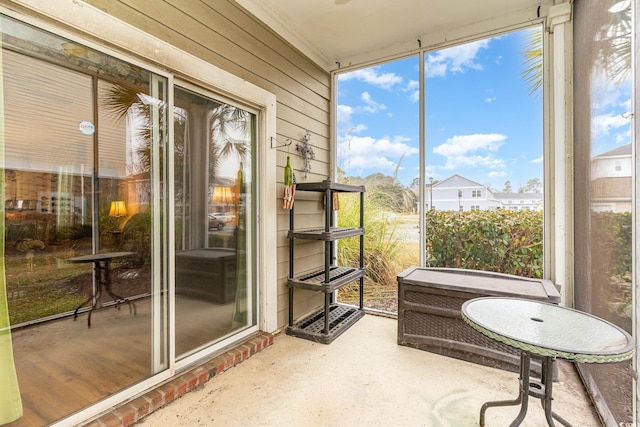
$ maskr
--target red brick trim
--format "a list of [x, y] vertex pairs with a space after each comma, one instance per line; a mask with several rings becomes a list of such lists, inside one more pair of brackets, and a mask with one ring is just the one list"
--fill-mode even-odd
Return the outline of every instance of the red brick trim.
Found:
[[203, 384], [224, 371], [240, 363], [271, 345], [273, 341], [273, 334], [259, 333], [222, 354], [199, 365], [194, 367], [187, 372], [181, 374], [130, 401], [123, 404], [83, 425], [89, 427], [127, 427], [139, 421], [147, 415]]

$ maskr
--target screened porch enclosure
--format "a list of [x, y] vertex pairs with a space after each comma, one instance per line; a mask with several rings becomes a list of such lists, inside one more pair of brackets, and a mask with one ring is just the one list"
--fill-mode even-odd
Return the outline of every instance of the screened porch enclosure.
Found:
[[[574, 87], [575, 171], [575, 307], [605, 319], [632, 333], [636, 300], [634, 281], [637, 265], [633, 260], [633, 248], [638, 237], [632, 233], [636, 213], [633, 208], [634, 184], [637, 180], [634, 155], [636, 144], [634, 137], [632, 115], [634, 94], [633, 81], [634, 69], [631, 61], [632, 39], [632, 4], [623, 2], [601, 2], [586, 0], [575, 3], [574, 48]], [[578, 365], [591, 396], [596, 396], [597, 407], [606, 425], [615, 425], [634, 419], [634, 394], [633, 361], [628, 361], [610, 365]]]
[[[385, 298], [394, 297], [396, 275], [409, 265], [438, 265], [458, 242], [489, 258], [496, 254], [494, 243], [461, 239], [461, 222], [435, 221], [443, 210], [466, 218], [485, 208], [501, 214], [525, 204], [536, 217], [536, 226], [517, 236], [521, 246], [541, 248], [535, 262], [523, 264], [556, 284], [563, 304], [599, 316], [634, 334], [637, 329], [638, 237], [637, 126], [637, 10], [640, 0], [511, 0], [463, 1], [453, 7], [449, 0], [342, 0], [304, 3], [297, 0], [213, 0], [144, 2], [133, 0], [6, 0], [0, 6], [1, 59], [0, 124], [3, 186], [0, 190], [4, 221], [2, 265], [7, 304], [0, 297], [0, 339], [9, 335], [11, 345], [0, 347], [15, 360], [16, 396], [25, 414], [10, 426], [78, 424], [130, 407], [131, 399], [183, 378], [182, 373], [204, 367], [211, 359], [251, 351], [242, 346], [254, 336], [263, 335], [260, 348], [286, 326], [288, 314], [288, 211], [282, 208], [283, 170], [289, 156], [297, 180], [359, 178], [355, 164], [340, 156], [367, 138], [375, 125], [387, 130], [382, 140], [395, 157], [383, 165], [385, 178], [373, 180], [393, 189], [393, 199], [415, 209], [399, 226], [407, 245], [391, 255], [393, 265], [373, 256], [368, 262], [386, 275]], [[474, 113], [456, 114], [455, 106], [478, 101], [477, 111], [491, 110], [492, 92], [480, 97], [480, 79], [466, 87], [466, 97], [455, 97], [426, 69], [474, 44], [505, 42], [534, 28], [542, 35], [539, 69], [533, 73], [544, 91], [529, 112], [511, 98], [513, 115], [500, 116], [504, 128], [530, 116], [528, 134], [516, 143], [539, 148], [538, 162], [513, 167], [540, 176], [540, 197], [484, 198], [494, 190], [517, 195], [526, 182], [492, 183], [467, 175], [478, 163], [499, 164], [492, 152], [464, 151], [469, 136], [507, 136], [507, 131], [486, 128]], [[598, 413], [595, 420], [609, 427], [638, 423], [637, 357], [629, 362], [578, 366], [581, 377]], [[414, 111], [392, 111], [372, 90], [354, 89], [357, 104], [342, 103], [341, 76], [353, 73], [361, 83], [389, 84], [397, 62], [411, 65], [403, 87], [395, 93]], [[366, 236], [383, 236], [366, 254], [399, 246], [386, 233], [398, 218], [367, 209], [378, 223], [367, 226]], [[125, 253], [109, 262], [111, 295], [96, 278], [93, 264], [68, 262], [79, 255]], [[398, 349], [394, 329], [387, 324], [386, 335], [345, 333], [336, 343], [341, 349], [391, 338], [391, 355]], [[295, 194], [306, 225], [323, 216], [322, 201]], [[367, 391], [370, 365], [365, 356], [344, 376]], [[298, 293], [296, 316], [315, 311], [323, 302], [309, 293]], [[255, 368], [285, 385], [305, 371], [276, 375], [275, 362]], [[312, 248], [296, 254], [296, 266], [312, 268], [323, 253]], [[341, 122], [352, 112], [382, 114], [369, 124]], [[447, 394], [469, 412], [463, 415], [476, 421], [474, 400]], [[456, 258], [447, 267], [482, 268], [467, 255]], [[303, 159], [296, 146], [305, 137], [316, 157]], [[370, 146], [361, 145], [371, 164], [383, 157]], [[457, 165], [431, 161], [461, 151]], [[431, 113], [445, 106], [455, 107], [446, 120]], [[299, 380], [300, 391], [318, 396], [314, 385]], [[259, 406], [277, 411], [272, 392]], [[416, 413], [442, 403], [429, 401], [411, 409]], [[446, 130], [453, 121], [468, 127], [464, 132]], [[304, 351], [287, 355], [308, 364]], [[420, 385], [432, 388], [441, 380], [426, 379]], [[391, 128], [404, 121], [407, 136]], [[352, 414], [376, 412], [352, 405]], [[464, 87], [463, 71], [453, 86]], [[341, 216], [349, 203], [341, 199]]]

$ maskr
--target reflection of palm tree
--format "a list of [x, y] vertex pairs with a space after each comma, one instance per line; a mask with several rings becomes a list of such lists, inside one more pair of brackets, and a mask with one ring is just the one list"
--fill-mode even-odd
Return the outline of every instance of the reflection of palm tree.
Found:
[[632, 53], [631, 52], [631, 38], [632, 34], [631, 21], [631, 0], [623, 0], [617, 2], [607, 10], [609, 20], [600, 26], [594, 38], [594, 45], [598, 64], [602, 67], [609, 80], [619, 84], [626, 81], [631, 70]]
[[245, 162], [249, 153], [249, 146], [245, 140], [237, 140], [231, 136], [232, 131], [237, 131], [241, 135], [245, 135], [247, 130], [248, 120], [248, 112], [239, 108], [226, 104], [222, 104], [212, 110], [210, 118], [211, 133], [210, 156], [211, 162], [209, 166], [210, 170], [210, 176], [215, 176], [215, 172], [219, 165], [219, 160], [235, 155], [239, 158], [241, 162]]
[[[106, 91], [101, 98], [101, 103], [112, 115], [117, 120], [123, 120], [129, 118], [133, 118], [142, 122], [133, 126], [136, 132], [134, 139], [143, 143], [136, 146], [134, 153], [136, 157], [136, 161], [132, 162], [129, 166], [136, 169], [128, 171], [130, 174], [135, 175], [139, 174], [147, 178], [151, 168], [151, 151], [152, 147], [151, 140], [152, 125], [151, 120], [151, 104], [155, 103], [161, 111], [166, 107], [166, 103], [152, 98], [138, 91], [132, 87], [113, 84]], [[166, 114], [159, 114], [160, 126], [160, 130], [165, 129], [164, 122]], [[162, 165], [163, 156], [163, 152], [160, 150], [160, 160]]]
[[[158, 102], [130, 87], [114, 84], [105, 93], [102, 98], [102, 105], [118, 120], [124, 120], [131, 115], [142, 122], [137, 126], [135, 138], [142, 142], [135, 150], [136, 160], [131, 167], [137, 168], [130, 173], [146, 175], [151, 171], [151, 103]], [[209, 116], [211, 139], [209, 146], [209, 174], [213, 177], [219, 166], [220, 160], [235, 155], [239, 158], [241, 162], [245, 162], [249, 154], [249, 146], [246, 141], [234, 139], [231, 135], [235, 130], [242, 135], [246, 134], [248, 122], [248, 112], [239, 108], [226, 104], [221, 104], [212, 109]], [[174, 171], [176, 177], [182, 177], [185, 163], [185, 134], [188, 118], [188, 111], [180, 108], [174, 108]], [[162, 101], [160, 108], [165, 108], [166, 104]], [[161, 165], [163, 160], [161, 150], [160, 157]], [[165, 114], [160, 114], [160, 120], [164, 118]]]

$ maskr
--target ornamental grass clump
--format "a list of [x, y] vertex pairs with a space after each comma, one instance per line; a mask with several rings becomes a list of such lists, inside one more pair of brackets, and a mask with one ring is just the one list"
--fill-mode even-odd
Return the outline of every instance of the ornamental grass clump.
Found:
[[[384, 203], [379, 200], [372, 204], [369, 194], [365, 192], [364, 221], [365, 232], [364, 239], [364, 263], [367, 279], [382, 285], [395, 286], [396, 272], [393, 267], [398, 248], [398, 243], [394, 235], [396, 227], [389, 214], [379, 203]], [[360, 203], [358, 194], [340, 194], [340, 208], [338, 212], [338, 223], [340, 227], [359, 227], [360, 221]], [[352, 237], [338, 241], [338, 261], [339, 265], [359, 267], [359, 237]]]

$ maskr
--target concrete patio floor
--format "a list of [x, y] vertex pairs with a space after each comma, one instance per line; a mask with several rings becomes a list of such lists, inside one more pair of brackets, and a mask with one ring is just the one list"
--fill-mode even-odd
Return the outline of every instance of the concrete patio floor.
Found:
[[[329, 346], [281, 334], [275, 337], [273, 345], [146, 417], [138, 423], [153, 426], [185, 425], [194, 426], [428, 426], [444, 427], [478, 426], [480, 407], [485, 401], [511, 399], [517, 397], [518, 377], [516, 373], [499, 370], [397, 345], [397, 320], [368, 314]], [[575, 426], [592, 427], [602, 426], [571, 363], [560, 362], [559, 381], [553, 384], [554, 395], [553, 410]], [[487, 410], [486, 426], [506, 426], [516, 417], [519, 407], [497, 407]], [[540, 401], [531, 397], [527, 416], [522, 426], [546, 426]]]

